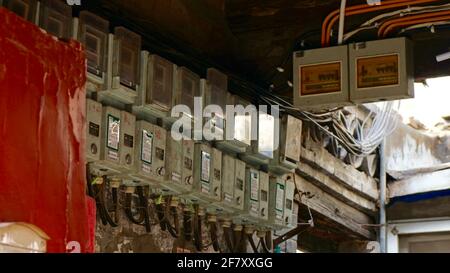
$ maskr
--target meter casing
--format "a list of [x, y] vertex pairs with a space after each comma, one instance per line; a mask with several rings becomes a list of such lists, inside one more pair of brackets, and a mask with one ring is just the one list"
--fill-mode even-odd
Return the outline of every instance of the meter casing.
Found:
[[49, 33], [59, 38], [67, 39], [71, 38], [72, 32], [72, 11], [71, 6], [58, 0], [41, 0], [40, 9], [39, 16], [40, 14], [39, 26], [45, 30]]
[[121, 111], [121, 119], [120, 142], [120, 165], [122, 174], [127, 174], [134, 171], [135, 167], [134, 163], [135, 157], [134, 152], [135, 154], [135, 141], [136, 121], [136, 117], [132, 114], [125, 111]]
[[32, 23], [37, 24], [39, 23], [40, 2], [36, 0], [2, 0], [4, 1], [0, 1], [0, 6], [4, 6], [5, 7], [9, 10], [15, 13], [19, 16]]
[[294, 202], [295, 186], [294, 181], [291, 177], [296, 174], [294, 174], [290, 174], [286, 176], [288, 177], [285, 181], [285, 195], [284, 216], [284, 223], [285, 227], [291, 228], [295, 228], [298, 224], [293, 221], [298, 217], [294, 217], [293, 213], [294, 211]]
[[102, 124], [102, 105], [99, 103], [90, 99], [87, 99], [86, 102], [86, 155], [87, 162], [95, 162], [100, 160], [101, 148], [102, 143], [101, 140], [101, 133], [103, 129]]
[[278, 176], [271, 176], [269, 179], [269, 215], [268, 226], [273, 229], [283, 229], [285, 226], [284, 217], [285, 209], [284, 211], [285, 205], [285, 198], [286, 184], [283, 178]]
[[299, 161], [300, 161], [301, 144], [302, 126], [302, 121], [290, 115], [284, 115], [281, 120], [280, 128], [279, 141], [279, 147], [274, 152], [274, 158], [270, 162], [269, 169], [272, 173], [279, 174], [292, 173], [292, 171], [296, 169]]

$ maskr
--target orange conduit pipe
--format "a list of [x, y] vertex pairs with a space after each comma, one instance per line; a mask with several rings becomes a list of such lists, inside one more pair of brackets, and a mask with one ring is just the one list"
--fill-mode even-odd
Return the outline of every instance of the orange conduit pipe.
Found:
[[[374, 6], [370, 6], [366, 4], [357, 6], [349, 7], [346, 11], [346, 16], [356, 15], [361, 14], [389, 9], [405, 6], [420, 4], [439, 1], [437, 0], [426, 0], [402, 1], [396, 0], [398, 1], [387, 1], [382, 3], [382, 5]], [[323, 31], [322, 34], [322, 38], [325, 40], [322, 40], [322, 46], [328, 46], [330, 43], [330, 36], [332, 28], [339, 18], [339, 9], [336, 14], [329, 19], [329, 23], [326, 27], [325, 36]], [[365, 8], [361, 8], [362, 5]], [[321, 30], [324, 31], [324, 28]], [[325, 21], [323, 26], [324, 27]]]
[[386, 31], [391, 25], [410, 21], [414, 20], [427, 18], [430, 19], [437, 16], [442, 16], [450, 14], [450, 10], [446, 10], [446, 11], [433, 12], [425, 13], [419, 15], [407, 16], [399, 18], [386, 21], [381, 25], [378, 31], [378, 35], [379, 37], [386, 36]]
[[[340, 9], [337, 9], [329, 14], [325, 19], [322, 25], [322, 32], [321, 41], [322, 45], [325, 44], [326, 40], [326, 31], [329, 24], [332, 19], [336, 21], [339, 17], [340, 11]], [[349, 12], [362, 9], [367, 9], [372, 6], [367, 5], [369, 4], [362, 4], [360, 5], [352, 6], [345, 9], [346, 15], [348, 11]], [[411, 1], [412, 0], [389, 0], [391, 1], [382, 2], [381, 5], [385, 5], [389, 4], [407, 2]]]
[[396, 28], [400, 27], [404, 27], [419, 24], [424, 23], [428, 23], [440, 21], [445, 20], [450, 20], [450, 13], [449, 15], [438, 17], [430, 18], [426, 18], [408, 21], [395, 24], [393, 24], [387, 28], [383, 35], [384, 38], [388, 33]]

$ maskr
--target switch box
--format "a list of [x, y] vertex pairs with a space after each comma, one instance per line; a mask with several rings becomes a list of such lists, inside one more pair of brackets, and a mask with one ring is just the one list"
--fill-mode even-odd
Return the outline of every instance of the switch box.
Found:
[[172, 107], [176, 104], [175, 101], [174, 91], [175, 87], [175, 78], [177, 66], [169, 61], [157, 55], [151, 54], [146, 51], [141, 51], [141, 83], [135, 105], [133, 105], [133, 112], [137, 114], [140, 117], [151, 120], [154, 120], [158, 118], [167, 118], [170, 114]]
[[69, 39], [72, 34], [72, 10], [70, 6], [63, 2], [58, 0], [41, 0], [40, 9], [40, 18], [39, 23], [40, 27], [47, 31], [49, 33], [59, 38]]
[[293, 90], [294, 105], [301, 110], [321, 110], [336, 107], [350, 105], [349, 96], [349, 91], [348, 72], [349, 67], [348, 60], [348, 49], [347, 45], [333, 47], [314, 49], [310, 50], [294, 52], [294, 66], [293, 70], [294, 86]]
[[87, 61], [87, 73], [86, 90], [89, 96], [93, 92], [98, 92], [104, 90], [106, 87], [106, 82], [108, 67], [108, 52], [110, 48], [108, 34], [109, 36], [109, 22], [87, 11], [81, 11], [78, 18], [73, 18], [73, 38], [79, 40], [84, 45]]
[[39, 18], [39, 7], [40, 3], [36, 0], [3, 0], [3, 3], [0, 3], [1, 4], [9, 10], [13, 12], [26, 20], [35, 24], [38, 24]]
[[285, 220], [284, 216], [286, 183], [281, 177], [270, 177], [269, 180], [269, 220], [268, 224], [270, 228], [277, 229], [281, 229], [285, 227]]
[[389, 100], [405, 99], [414, 97], [414, 65], [413, 46], [412, 41], [403, 37], [390, 39], [378, 40], [369, 42], [355, 43], [349, 45], [350, 71], [350, 100], [355, 103], [362, 103]]
[[136, 134], [135, 157], [135, 172], [129, 175], [134, 179], [143, 183], [147, 183], [154, 187], [159, 188], [160, 184], [164, 182], [165, 172], [166, 142], [167, 134], [165, 129], [147, 122], [145, 121], [136, 121]]
[[140, 84], [140, 67], [141, 37], [135, 33], [130, 31], [123, 27], [116, 27], [113, 35], [109, 33], [108, 40], [109, 47], [108, 53], [107, 89], [98, 94], [99, 101], [105, 101], [112, 104], [117, 103], [121, 105], [134, 104], [136, 99]]
[[297, 165], [300, 160], [301, 143], [302, 125], [302, 121], [290, 115], [284, 115], [281, 120], [280, 128], [279, 141], [279, 147], [274, 152], [274, 158], [270, 162], [269, 169], [272, 173], [281, 174], [290, 173], [297, 168]]
[[102, 144], [101, 140], [100, 135], [102, 131], [102, 105], [95, 101], [88, 99], [86, 101], [86, 112], [87, 110], [86, 119], [86, 156], [87, 162], [94, 162], [100, 160], [101, 144]]
[[135, 116], [125, 111], [121, 111], [121, 119], [120, 142], [120, 164], [122, 171], [122, 173], [134, 171], [134, 163], [135, 155], [134, 157], [135, 147], [135, 140], [136, 120]]
[[275, 120], [274, 116], [267, 114], [261, 111], [258, 115], [258, 127], [257, 140], [252, 140], [251, 146], [247, 148], [247, 152], [241, 155], [242, 159], [247, 162], [253, 165], [263, 166], [267, 166], [270, 160], [274, 158], [275, 140]]

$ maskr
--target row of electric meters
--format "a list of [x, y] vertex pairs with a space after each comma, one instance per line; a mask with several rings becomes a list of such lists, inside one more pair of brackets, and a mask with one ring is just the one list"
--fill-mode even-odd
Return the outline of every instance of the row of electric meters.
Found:
[[191, 140], [178, 140], [163, 128], [143, 120], [136, 121], [135, 115], [107, 106], [103, 106], [98, 102], [87, 99], [87, 159], [90, 165], [90, 171], [97, 175], [104, 175], [121, 180], [127, 186], [147, 185], [159, 194], [176, 196], [188, 204], [199, 204], [208, 212], [238, 224], [253, 225], [260, 228], [273, 229], [281, 229], [292, 225], [293, 202], [295, 185], [291, 175], [272, 175], [253, 167], [230, 154], [225, 153], [205, 142], [196, 143]]
[[[200, 106], [202, 110], [210, 105], [219, 105], [224, 111], [227, 105], [251, 106], [249, 102], [228, 92], [228, 77], [214, 68], [207, 69], [206, 80], [185, 67], [180, 67], [157, 55], [141, 50], [141, 36], [122, 27], [116, 27], [113, 34], [109, 33], [109, 22], [87, 11], [81, 11], [78, 18], [72, 18], [71, 7], [57, 0], [42, 0], [41, 3], [34, 0], [4, 0], [3, 5], [29, 20], [34, 22], [50, 33], [58, 37], [78, 39], [85, 47], [87, 62], [87, 86], [88, 96], [106, 105], [110, 105], [122, 109], [127, 109], [140, 119], [154, 123], [158, 120], [162, 120], [166, 128], [177, 119], [171, 116], [173, 107], [180, 104], [187, 106], [185, 116], [194, 122], [192, 115], [194, 111], [194, 97], [203, 98]], [[210, 128], [204, 135], [214, 132], [209, 136], [222, 141], [214, 141], [219, 148], [239, 155], [247, 162], [260, 166], [268, 166], [271, 172], [281, 174], [292, 172], [296, 168], [300, 158], [301, 134], [302, 124], [300, 120], [290, 116], [284, 116], [279, 129], [276, 125], [278, 120], [272, 115], [259, 111], [256, 119], [244, 113], [233, 115], [232, 121], [227, 119], [224, 113], [214, 113], [210, 119], [202, 118], [200, 128]], [[226, 136], [232, 136], [231, 140], [223, 140]], [[110, 152], [110, 156], [114, 156], [115, 152]]]

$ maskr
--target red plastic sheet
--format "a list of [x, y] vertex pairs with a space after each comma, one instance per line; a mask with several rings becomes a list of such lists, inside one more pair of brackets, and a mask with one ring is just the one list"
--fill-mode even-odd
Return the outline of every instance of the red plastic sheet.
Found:
[[51, 238], [47, 245], [48, 252], [66, 252], [66, 244], [72, 241], [78, 242], [83, 253], [89, 243], [88, 219], [85, 190], [85, 157], [83, 148], [85, 144], [85, 74], [86, 64], [84, 52], [81, 45], [74, 41], [62, 42], [44, 32], [37, 27], [3, 8], [0, 8], [0, 222], [27, 222], [36, 225], [46, 232]]

